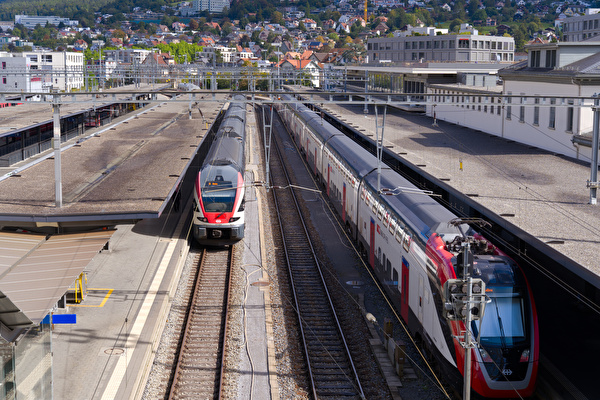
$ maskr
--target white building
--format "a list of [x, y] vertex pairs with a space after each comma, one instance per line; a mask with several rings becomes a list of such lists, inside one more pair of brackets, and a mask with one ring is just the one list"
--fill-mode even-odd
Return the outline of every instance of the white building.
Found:
[[211, 47], [205, 46], [201, 55], [201, 57], [205, 55], [207, 60], [212, 60], [216, 52], [219, 52], [222, 58], [222, 63], [231, 63], [236, 61], [235, 57], [237, 53], [237, 49], [232, 47], [219, 46]]
[[197, 12], [205, 11], [209, 11], [211, 13], [222, 13], [225, 8], [229, 8], [230, 4], [229, 0], [194, 0], [193, 2], [192, 9]]
[[56, 16], [37, 16], [19, 15], [15, 15], [15, 24], [21, 24], [29, 29], [34, 29], [38, 24], [44, 27], [48, 23], [52, 25], [57, 26], [62, 22], [66, 26], [75, 26], [79, 25], [79, 21], [75, 20], [71, 20], [68, 18], [64, 18]]
[[131, 65], [141, 64], [152, 51], [143, 49], [121, 49], [117, 50], [107, 50], [103, 51], [103, 55], [106, 60], [112, 60], [118, 64], [125, 63], [133, 64]]
[[82, 53], [68, 52], [25, 52], [21, 53], [0, 53], [0, 91], [48, 91], [53, 88], [63, 91], [70, 91], [84, 86], [84, 57]]
[[591, 136], [593, 129], [592, 95], [600, 92], [600, 42], [573, 42], [551, 43], [540, 41], [526, 46], [529, 56], [527, 60], [503, 69], [498, 72], [503, 81], [502, 87], [498, 89], [458, 85], [430, 85], [427, 89], [432, 104], [427, 106], [427, 114], [439, 119], [465, 126], [521, 143], [589, 162], [591, 158]]

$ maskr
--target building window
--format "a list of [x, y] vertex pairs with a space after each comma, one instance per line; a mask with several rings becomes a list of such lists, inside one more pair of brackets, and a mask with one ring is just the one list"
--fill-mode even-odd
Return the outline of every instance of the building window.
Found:
[[545, 64], [546, 68], [554, 68], [556, 65], [556, 50], [547, 50], [546, 53], [546, 62]]
[[7, 84], [7, 78], [6, 77], [2, 77], [2, 82], [3, 84]]
[[519, 111], [519, 122], [523, 123], [525, 119], [525, 106], [522, 104], [525, 104], [526, 100], [524, 97], [521, 97], [521, 105]]
[[574, 106], [574, 100], [569, 98], [568, 103], [569, 107], [567, 108], [567, 112], [566, 131], [569, 132], [573, 132], [574, 109], [573, 104]]
[[539, 124], [539, 106], [538, 106], [540, 102], [539, 98], [535, 98], [534, 101], [535, 104], [534, 109], [533, 121], [533, 125], [538, 126]]
[[555, 119], [556, 107], [552, 106], [556, 104], [556, 100], [557, 99], [553, 98], [551, 99], [550, 100], [550, 104], [552, 105], [549, 109], [549, 128], [551, 129], [555, 129]]
[[3, 61], [2, 64], [2, 69], [6, 69], [6, 62]]
[[541, 53], [538, 49], [537, 51], [531, 51], [530, 60], [530, 66], [533, 68], [539, 68], [540, 66], [540, 57]]
[[[511, 97], [507, 97], [507, 104], [509, 104], [506, 108], [507, 112], [506, 113], [506, 118], [507, 120], [511, 120], [512, 117], [511, 112], [512, 111], [511, 107], [512, 99]], [[513, 93], [509, 92], [508, 93], [509, 96]]]

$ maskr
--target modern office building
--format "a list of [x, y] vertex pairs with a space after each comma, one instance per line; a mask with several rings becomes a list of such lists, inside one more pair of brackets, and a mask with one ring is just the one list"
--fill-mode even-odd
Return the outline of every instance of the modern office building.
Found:
[[24, 26], [29, 29], [34, 29], [38, 24], [44, 27], [48, 23], [52, 25], [57, 26], [62, 23], [66, 26], [75, 26], [79, 25], [79, 21], [75, 20], [71, 20], [68, 18], [64, 18], [56, 16], [37, 16], [19, 15], [15, 15], [15, 24], [20, 24]]
[[600, 9], [586, 9], [586, 15], [570, 17], [565, 19], [562, 24], [563, 36], [563, 42], [576, 42], [585, 40], [597, 36], [600, 32], [600, 14], [598, 13]]
[[229, 8], [230, 4], [229, 0], [194, 0], [192, 8], [197, 12], [204, 11], [208, 11], [211, 13], [222, 13], [225, 8]]
[[414, 36], [377, 38], [369, 39], [367, 46], [367, 52], [369, 63], [398, 63], [419, 61], [424, 62], [479, 62], [488, 63], [492, 62], [507, 63], [514, 63], [514, 38], [501, 36], [490, 36], [474, 34], [451, 34], [447, 35]]

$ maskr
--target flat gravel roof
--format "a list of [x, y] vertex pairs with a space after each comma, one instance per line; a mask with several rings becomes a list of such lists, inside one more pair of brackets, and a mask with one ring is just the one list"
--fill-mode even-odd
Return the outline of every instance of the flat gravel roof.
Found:
[[119, 118], [116, 124], [106, 126], [95, 135], [62, 152], [61, 159], [63, 198], [63, 208], [55, 207], [54, 158], [50, 157], [0, 182], [0, 221], [25, 219], [31, 221], [81, 220], [95, 216], [108, 219], [111, 215], [147, 216], [157, 215], [202, 141], [207, 130], [219, 111], [221, 103], [199, 103], [202, 113], [210, 123], [206, 124], [201, 114], [195, 110], [190, 121], [188, 114], [188, 104], [175, 102], [150, 105], [140, 112], [131, 113]]
[[[463, 193], [473, 195], [472, 199], [499, 215], [508, 215], [507, 220], [596, 274], [600, 276], [600, 264], [597, 253], [600, 243], [600, 205], [589, 205], [590, 190], [585, 185], [590, 176], [590, 166], [579, 161], [566, 158], [538, 149], [440, 120], [437, 127], [432, 126], [433, 118], [420, 114], [412, 114], [389, 111], [386, 116], [384, 134], [384, 144], [411, 163]], [[376, 126], [373, 107], [366, 117], [363, 112], [364, 105], [350, 106], [341, 106], [326, 104], [326, 109], [375, 139]]]

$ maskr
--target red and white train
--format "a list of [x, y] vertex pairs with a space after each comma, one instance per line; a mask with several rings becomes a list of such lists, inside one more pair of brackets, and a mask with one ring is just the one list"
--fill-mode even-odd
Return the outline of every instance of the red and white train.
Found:
[[210, 149], [196, 178], [194, 192], [193, 235], [196, 241], [201, 244], [219, 246], [232, 244], [244, 238], [244, 212], [245, 204], [244, 199], [245, 137], [246, 109], [244, 96], [235, 95], [231, 101], [219, 128], [216, 133]]
[[287, 93], [281, 97], [291, 102], [278, 105], [279, 114], [306, 158], [307, 163], [321, 182], [349, 232], [367, 257], [368, 262], [392, 298], [413, 335], [426, 345], [444, 373], [445, 379], [457, 389], [462, 388], [465, 352], [457, 337], [464, 336], [465, 322], [448, 319], [443, 298], [443, 288], [446, 281], [459, 277], [457, 257], [462, 243], [468, 240], [473, 243], [473, 278], [482, 279], [489, 300], [482, 318], [471, 323], [470, 329], [479, 344], [471, 353], [471, 387], [479, 396], [493, 398], [527, 397], [533, 394], [537, 377], [539, 349], [537, 314], [530, 287], [520, 267], [509, 257], [465, 223], [452, 224], [458, 217], [391, 169], [384, 167], [378, 180], [376, 158], [303, 105], [295, 103]]

